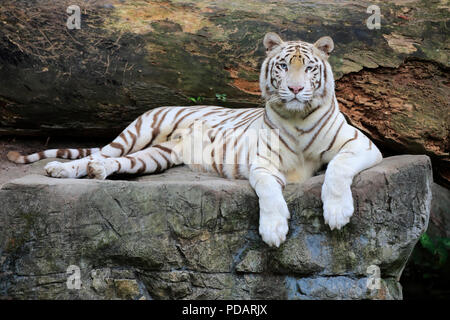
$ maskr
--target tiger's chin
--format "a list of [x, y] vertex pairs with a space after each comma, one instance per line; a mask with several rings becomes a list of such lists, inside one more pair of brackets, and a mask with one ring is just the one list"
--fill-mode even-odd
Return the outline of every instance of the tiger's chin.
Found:
[[301, 112], [305, 111], [305, 110], [309, 104], [309, 100], [302, 100], [294, 99], [290, 101], [285, 103], [285, 108], [290, 111], [296, 111]]

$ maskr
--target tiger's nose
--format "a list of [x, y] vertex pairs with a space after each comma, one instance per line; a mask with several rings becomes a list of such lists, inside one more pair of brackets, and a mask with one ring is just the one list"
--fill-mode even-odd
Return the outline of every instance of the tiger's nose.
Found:
[[288, 86], [289, 90], [295, 94], [296, 94], [303, 90], [304, 87], [302, 86]]

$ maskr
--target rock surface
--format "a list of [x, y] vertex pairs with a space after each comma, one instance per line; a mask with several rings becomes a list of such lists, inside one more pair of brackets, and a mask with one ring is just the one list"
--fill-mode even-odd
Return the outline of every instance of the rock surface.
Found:
[[[0, 297], [6, 299], [304, 299], [402, 299], [400, 275], [415, 244], [427, 227], [430, 209], [432, 176], [430, 159], [425, 156], [398, 156], [384, 159], [382, 163], [357, 175], [352, 186], [356, 211], [349, 224], [343, 230], [331, 232], [323, 223], [320, 194], [323, 175], [313, 177], [302, 185], [291, 184], [283, 191], [292, 215], [287, 241], [279, 248], [268, 248], [258, 236], [258, 201], [246, 180], [229, 180], [191, 172], [181, 166], [159, 175], [139, 177], [131, 181], [118, 180], [98, 181], [88, 180], [54, 179], [38, 175], [30, 175], [5, 184], [0, 191]], [[80, 289], [73, 288], [76, 284], [76, 268], [80, 270]], [[374, 277], [376, 267], [380, 268], [380, 287]], [[70, 265], [75, 271], [67, 272]]]
[[437, 237], [445, 237], [450, 238], [450, 190], [442, 187], [434, 182], [432, 188], [432, 192], [433, 196], [430, 217], [430, 221], [427, 233], [432, 236]]

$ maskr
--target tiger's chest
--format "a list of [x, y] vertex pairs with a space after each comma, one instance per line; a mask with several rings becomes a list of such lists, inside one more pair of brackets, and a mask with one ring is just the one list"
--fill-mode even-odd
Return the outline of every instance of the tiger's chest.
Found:
[[301, 183], [313, 176], [316, 171], [320, 168], [320, 163], [316, 161], [308, 160], [304, 160], [302, 161], [298, 161], [296, 165], [285, 167], [282, 166], [281, 171], [285, 175], [287, 183]]

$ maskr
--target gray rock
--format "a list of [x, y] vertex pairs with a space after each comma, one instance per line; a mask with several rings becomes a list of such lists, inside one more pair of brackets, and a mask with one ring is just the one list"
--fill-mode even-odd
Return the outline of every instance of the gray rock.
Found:
[[[287, 186], [284, 193], [292, 215], [287, 241], [278, 248], [269, 248], [260, 238], [258, 231], [258, 201], [248, 182], [244, 180], [229, 180], [192, 172], [183, 167], [172, 169], [162, 174], [135, 178], [127, 181], [119, 180], [96, 181], [92, 180], [56, 179], [38, 175], [30, 175], [5, 184], [0, 191], [0, 294], [1, 298], [28, 299], [402, 299], [400, 275], [416, 242], [427, 227], [430, 209], [432, 177], [430, 159], [425, 156], [398, 156], [384, 159], [382, 163], [359, 174], [355, 179], [352, 187], [356, 211], [349, 224], [339, 231], [331, 231], [323, 222], [320, 195], [323, 175], [313, 177], [302, 185], [292, 184]], [[78, 290], [67, 286], [68, 278], [75, 282], [74, 275], [65, 272], [70, 265], [79, 267], [81, 284]]]
[[433, 182], [432, 188], [432, 192], [433, 196], [431, 208], [430, 221], [427, 233], [432, 236], [437, 237], [450, 237], [450, 190], [443, 187]]

